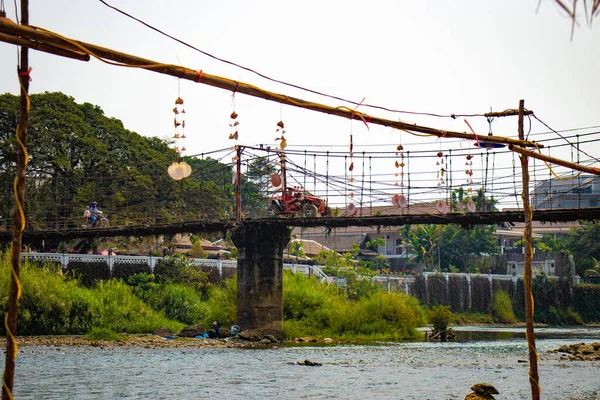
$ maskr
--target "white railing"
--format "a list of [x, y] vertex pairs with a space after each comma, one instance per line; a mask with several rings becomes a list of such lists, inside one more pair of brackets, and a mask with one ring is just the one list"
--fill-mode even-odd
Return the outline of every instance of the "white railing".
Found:
[[[147, 264], [153, 273], [158, 261], [169, 257], [108, 255], [58, 253], [22, 253], [22, 258], [38, 261], [48, 261], [60, 263], [65, 270], [71, 261], [86, 262], [106, 262], [112, 272], [115, 264]], [[322, 281], [333, 283], [339, 286], [345, 286], [344, 280], [327, 276], [322, 270], [325, 266], [320, 266], [301, 264], [284, 263], [283, 268], [293, 272], [316, 277]], [[439, 275], [448, 280], [450, 276], [463, 277], [469, 282], [473, 277], [483, 277], [491, 280], [509, 280], [516, 284], [517, 279], [522, 279], [521, 275], [479, 274], [436, 272], [421, 272], [425, 279]], [[409, 287], [415, 280], [415, 275], [399, 275], [376, 275], [371, 278], [372, 282], [387, 283], [389, 289], [391, 285], [404, 287], [404, 291], [408, 293]], [[191, 259], [196, 266], [203, 266], [217, 269], [222, 278], [223, 268], [237, 268], [237, 260], [203, 259]]]
[[[111, 255], [81, 254], [60, 253], [22, 253], [22, 258], [37, 261], [47, 261], [60, 263], [65, 270], [68, 266], [69, 262], [75, 261], [88, 263], [97, 262], [105, 262], [112, 273], [115, 264], [147, 264], [153, 273], [158, 261], [169, 258], [167, 257], [139, 256]], [[218, 269], [220, 277], [222, 276], [223, 268], [237, 268], [237, 260], [203, 259], [190, 259], [196, 267], [204, 266]], [[306, 275], [316, 275], [321, 281], [328, 276], [320, 269], [324, 266], [319, 266], [299, 264], [284, 263], [282, 268], [291, 270], [295, 273], [302, 273]]]

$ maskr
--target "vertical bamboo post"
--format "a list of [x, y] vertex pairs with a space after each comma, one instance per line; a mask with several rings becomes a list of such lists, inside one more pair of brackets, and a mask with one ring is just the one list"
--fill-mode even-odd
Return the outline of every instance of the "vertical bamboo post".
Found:
[[236, 206], [236, 221], [239, 222], [241, 221], [241, 209], [242, 207], [241, 196], [241, 147], [242, 146], [236, 145], [236, 158], [237, 156], [236, 164], [236, 192], [235, 196]]
[[[529, 354], [529, 378], [532, 396], [532, 400], [540, 400], [540, 390], [537, 361], [538, 357], [536, 349], [533, 320], [534, 310], [534, 302], [532, 290], [532, 211], [529, 199], [529, 187], [530, 179], [528, 167], [528, 155], [521, 154], [522, 180], [523, 189], [522, 194], [525, 222], [524, 237], [525, 243], [524, 266], [525, 304], [526, 322], [526, 336], [528, 344]], [[524, 100], [520, 100], [519, 106], [518, 123], [518, 134], [520, 139], [524, 138], [523, 118], [524, 116]]]
[[282, 182], [282, 188], [285, 189], [287, 185], [286, 168], [286, 164], [285, 153], [282, 151], [280, 154], [280, 159]]
[[[11, 256], [11, 279], [7, 313], [5, 317], [5, 326], [7, 339], [6, 346], [5, 368], [2, 377], [3, 382], [2, 391], [2, 400], [13, 400], [12, 392], [14, 381], [15, 367], [18, 350], [16, 340], [18, 304], [21, 293], [21, 288], [19, 280], [21, 256], [22, 235], [25, 225], [25, 216], [24, 212], [26, 188], [25, 175], [26, 166], [28, 161], [27, 150], [27, 142], [29, 107], [29, 72], [28, 47], [20, 47], [20, 65], [18, 71], [18, 77], [21, 89], [20, 96], [20, 119], [16, 130], [17, 140], [17, 161], [15, 181], [15, 208], [13, 220], [12, 239], [10, 252]], [[28, 25], [29, 17], [29, 7], [28, 0], [21, 0], [21, 24]]]

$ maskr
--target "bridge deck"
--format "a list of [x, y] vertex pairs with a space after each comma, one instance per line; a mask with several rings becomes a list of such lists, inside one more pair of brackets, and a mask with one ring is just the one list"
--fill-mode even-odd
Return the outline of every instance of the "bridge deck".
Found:
[[[355, 226], [399, 226], [417, 224], [458, 224], [463, 226], [499, 224], [504, 222], [521, 222], [525, 220], [524, 211], [505, 211], [503, 212], [487, 212], [465, 213], [389, 215], [381, 216], [348, 217], [294, 218], [269, 218], [245, 219], [241, 223], [297, 227], [318, 227], [333, 228]], [[225, 232], [238, 224], [235, 220], [201, 220], [157, 225], [137, 225], [118, 227], [62, 231], [54, 230], [27, 231], [23, 232], [23, 239], [28, 240], [43, 239], [49, 237], [56, 239], [92, 238], [126, 236], [151, 236], [164, 234], [185, 233], [202, 233]], [[600, 220], [600, 207], [592, 208], [533, 210], [533, 220], [550, 223], [583, 220]], [[0, 241], [9, 241], [11, 237], [11, 231], [0, 232]]]

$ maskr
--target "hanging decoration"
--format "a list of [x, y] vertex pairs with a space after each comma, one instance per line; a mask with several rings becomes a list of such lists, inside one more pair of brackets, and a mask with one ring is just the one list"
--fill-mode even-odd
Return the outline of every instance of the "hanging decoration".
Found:
[[[234, 140], [234, 146], [232, 146], [232, 150], [236, 150], [236, 154], [232, 158], [233, 164], [238, 162], [237, 148], [238, 149], [237, 141], [239, 137], [239, 129], [238, 127], [240, 123], [237, 119], [239, 114], [235, 110], [235, 90], [231, 96], [232, 100], [231, 101], [232, 109], [233, 109], [230, 115], [229, 130], [230, 132], [228, 137], [230, 140]], [[237, 174], [233, 174], [232, 183], [234, 186], [238, 186], [238, 181]]]
[[466, 182], [468, 194], [469, 198], [467, 202], [467, 209], [471, 212], [475, 212], [476, 206], [472, 198], [472, 194], [473, 190], [472, 186], [473, 182], [472, 178], [473, 172], [472, 167], [473, 163], [472, 158], [474, 157], [470, 154], [466, 154], [466, 160], [465, 165], [467, 168], [465, 172], [467, 176]]
[[175, 107], [173, 108], [174, 118], [174, 134], [173, 138], [175, 141], [175, 151], [182, 153], [186, 150], [185, 145], [185, 110], [183, 106], [184, 102], [182, 98], [178, 96], [175, 102]]
[[[404, 169], [405, 165], [404, 158], [405, 158], [404, 151], [404, 147], [400, 143], [396, 149], [397, 151], [395, 155], [401, 157], [395, 160], [395, 166], [396, 170], [395, 175], [395, 181], [394, 186], [399, 186], [401, 189], [401, 195], [395, 194], [392, 198], [392, 204], [398, 208], [405, 208], [408, 206], [408, 202], [404, 195]], [[398, 177], [400, 177], [400, 184], [398, 181]]]
[[229, 125], [230, 129], [229, 139], [231, 140], [235, 140], [237, 144], [237, 141], [239, 136], [238, 129], [239, 122], [237, 119], [238, 115], [234, 110], [230, 115], [230, 121]]
[[175, 180], [180, 180], [189, 177], [191, 174], [192, 170], [191, 166], [184, 161], [180, 159], [182, 153], [186, 151], [185, 144], [186, 135], [185, 134], [185, 115], [184, 102], [180, 95], [179, 79], [178, 81], [178, 96], [175, 102], [175, 106], [172, 110], [174, 114], [174, 133], [173, 137], [174, 141], [174, 149], [176, 153], [178, 161], [171, 164], [168, 168], [168, 173], [171, 178]]
[[[436, 154], [437, 156], [436, 167], [439, 168], [437, 175], [438, 183], [438, 187], [440, 195], [441, 196], [444, 187], [446, 183], [446, 175], [445, 177], [446, 170], [444, 167], [444, 155], [442, 151], [440, 151]], [[445, 214], [449, 212], [449, 207], [445, 200], [438, 200], [436, 207], [440, 213]]]
[[[349, 155], [350, 163], [348, 167], [348, 171], [350, 172], [350, 176], [348, 179], [348, 183], [352, 184], [355, 180], [353, 174], [354, 169], [353, 154], [353, 137], [352, 124], [352, 120], [350, 120]], [[356, 214], [358, 210], [354, 203], [350, 202], [346, 208], [346, 213], [348, 216], [352, 216]], [[351, 189], [348, 195], [350, 199], [354, 199], [354, 193]]]
[[355, 216], [358, 210], [354, 203], [349, 203], [346, 208], [346, 215], [349, 216]]
[[[473, 195], [473, 178], [472, 180], [473, 172], [473, 167], [472, 169], [473, 161], [473, 156], [469, 153], [466, 157], [465, 167], [467, 167], [465, 173], [467, 176], [466, 182], [468, 189], [467, 189], [469, 197], [467, 203], [467, 210], [470, 212], [475, 212], [477, 207], [472, 197]], [[476, 140], [475, 146], [480, 148], [485, 146], [487, 149], [487, 146], [479, 140]], [[473, 134], [478, 138], [469, 122], [465, 119], [464, 121], [468, 126]], [[488, 117], [488, 122], [492, 123], [491, 121]], [[490, 133], [491, 136], [491, 130]], [[502, 147], [502, 145], [499, 146]]]
[[277, 173], [273, 173], [271, 176], [271, 183], [274, 187], [278, 187], [281, 185], [282, 181], [281, 175]]
[[287, 147], [287, 141], [284, 135], [285, 133], [284, 123], [281, 119], [277, 124], [276, 133], [276, 134], [281, 135], [275, 138], [275, 141], [280, 141], [279, 146], [280, 149], [283, 150]]

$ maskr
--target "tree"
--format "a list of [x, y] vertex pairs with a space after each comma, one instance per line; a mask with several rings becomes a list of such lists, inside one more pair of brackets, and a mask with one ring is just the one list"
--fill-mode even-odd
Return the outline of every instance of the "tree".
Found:
[[476, 226], [469, 229], [463, 228], [457, 225], [446, 225], [442, 230], [440, 244], [440, 267], [443, 269], [449, 269], [451, 265], [457, 267], [461, 270], [466, 272], [469, 266], [468, 261], [470, 257], [498, 253], [499, 249], [496, 238], [493, 234], [495, 229], [494, 226]]
[[[167, 141], [152, 137], [145, 137], [124, 128], [121, 121], [105, 116], [101, 108], [88, 103], [77, 104], [73, 98], [61, 93], [31, 94], [28, 149], [30, 158], [26, 173], [28, 185], [26, 203], [27, 222], [30, 227], [42, 229], [54, 228], [58, 229], [79, 226], [84, 209], [94, 200], [98, 201], [100, 208], [107, 212], [112, 225], [167, 222], [190, 219], [223, 217], [230, 213], [234, 199], [231, 183], [231, 169], [215, 160], [184, 159], [193, 167], [193, 175], [183, 181], [174, 181], [167, 175], [167, 167], [179, 157]], [[0, 220], [9, 221], [13, 210], [12, 187], [16, 158], [15, 130], [18, 119], [18, 97], [8, 94], [0, 95]]]
[[499, 203], [493, 196], [489, 197], [486, 197], [484, 188], [480, 188], [472, 195], [467, 192], [463, 187], [460, 187], [452, 191], [450, 201], [450, 206], [453, 211], [462, 211], [467, 209], [467, 204], [470, 199], [472, 199], [476, 207], [476, 211], [497, 211], [496, 205]]
[[242, 178], [242, 200], [243, 208], [248, 215], [260, 215], [268, 205], [269, 190], [271, 186], [271, 175], [277, 171], [273, 163], [269, 161], [268, 157], [258, 157], [250, 162], [246, 174]]
[[414, 228], [410, 225], [406, 225], [401, 231], [403, 242], [411, 252], [411, 260], [419, 264], [424, 264], [426, 269], [429, 267], [433, 267], [434, 263], [435, 252], [437, 249], [437, 245], [441, 229], [439, 225], [430, 225], [418, 225]]
[[306, 255], [303, 248], [303, 242], [299, 241], [291, 241], [289, 245], [289, 253], [291, 256], [295, 256], [299, 258], [306, 258]]
[[[544, 235], [541, 239], [537, 238], [533, 238], [533, 247], [536, 251], [543, 252], [558, 252], [566, 249], [565, 246], [565, 239], [560, 237], [560, 236], [556, 238], [551, 235]], [[514, 247], [524, 247], [525, 243], [522, 238], [514, 243]]]
[[582, 277], [586, 269], [593, 269], [595, 265], [594, 259], [600, 259], [600, 242], [598, 239], [600, 236], [600, 223], [597, 221], [590, 222], [582, 221], [580, 227], [571, 229], [566, 240], [565, 245], [567, 249], [573, 256], [576, 267], [576, 273]]

